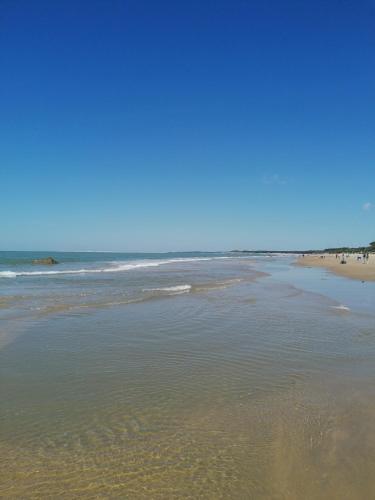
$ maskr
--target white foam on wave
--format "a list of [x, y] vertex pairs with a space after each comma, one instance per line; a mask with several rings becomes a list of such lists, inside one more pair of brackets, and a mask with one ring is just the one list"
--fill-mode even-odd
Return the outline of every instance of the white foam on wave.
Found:
[[168, 292], [183, 293], [188, 292], [192, 289], [191, 285], [186, 284], [184, 285], [180, 285], [165, 287], [153, 288], [147, 289], [143, 289], [144, 292]]
[[0, 277], [11, 278], [16, 277], [17, 275], [17, 273], [10, 271], [2, 271], [4, 272], [0, 272]]
[[18, 272], [6, 271], [0, 272], [0, 277], [10, 278], [14, 278], [20, 276], [37, 276], [67, 274], [75, 274], [94, 273], [105, 272], [105, 270], [99, 269], [82, 269], [78, 270], [72, 270], [50, 271], [22, 271]]
[[344, 311], [350, 311], [350, 308], [342, 304], [341, 305], [335, 306], [330, 306], [334, 309]]
[[111, 267], [84, 269], [49, 270], [47, 271], [21, 271], [17, 272], [9, 271], [0, 271], [0, 278], [14, 278], [20, 276], [40, 276], [63, 275], [85, 274], [102, 273], [110, 273], [126, 271], [142, 268], [155, 267], [162, 265], [177, 263], [181, 263], [201, 261], [208, 261], [212, 260], [229, 258], [231, 257], [198, 257], [194, 258], [180, 258], [149, 261], [140, 261], [132, 263], [126, 262], [127, 263], [115, 261], [110, 263]]

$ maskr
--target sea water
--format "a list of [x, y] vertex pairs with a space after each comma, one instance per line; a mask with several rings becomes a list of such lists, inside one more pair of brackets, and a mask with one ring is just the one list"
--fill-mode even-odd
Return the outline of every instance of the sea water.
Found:
[[14, 252], [0, 253], [0, 497], [5, 498], [202, 498], [339, 499], [374, 498], [375, 490], [375, 284], [340, 278], [323, 270], [294, 267], [293, 257], [214, 253], [158, 254], [53, 253], [60, 264], [46, 267], [30, 264], [33, 259], [49, 255]]

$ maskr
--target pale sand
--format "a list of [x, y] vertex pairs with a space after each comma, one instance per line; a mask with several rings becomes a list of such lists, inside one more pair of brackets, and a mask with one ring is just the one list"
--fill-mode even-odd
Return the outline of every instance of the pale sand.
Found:
[[340, 264], [341, 258], [341, 253], [337, 259], [334, 254], [322, 254], [318, 255], [311, 255], [299, 256], [295, 264], [310, 267], [323, 267], [331, 271], [336, 274], [349, 278], [366, 281], [375, 281], [375, 254], [370, 254], [369, 259], [367, 263], [363, 263], [363, 261], [357, 261], [357, 254], [350, 254], [345, 259], [347, 263], [345, 264]]

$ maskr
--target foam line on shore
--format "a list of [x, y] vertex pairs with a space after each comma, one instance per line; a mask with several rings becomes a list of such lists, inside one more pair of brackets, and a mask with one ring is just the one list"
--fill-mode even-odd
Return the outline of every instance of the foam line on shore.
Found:
[[188, 284], [183, 284], [185, 285], [180, 285], [164, 287], [152, 288], [145, 289], [142, 291], [147, 292], [165, 292], [184, 293], [188, 292], [191, 290], [192, 286]]

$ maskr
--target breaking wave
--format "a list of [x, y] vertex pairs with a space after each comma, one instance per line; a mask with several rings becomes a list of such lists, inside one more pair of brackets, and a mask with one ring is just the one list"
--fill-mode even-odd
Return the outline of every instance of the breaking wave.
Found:
[[179, 285], [166, 287], [162, 287], [146, 289], [142, 290], [145, 292], [166, 292], [171, 293], [169, 292], [176, 293], [185, 293], [190, 291], [192, 287], [190, 287], [192, 286], [187, 284], [185, 285]]
[[132, 263], [127, 262], [125, 263], [111, 262], [112, 267], [77, 269], [51, 270], [46, 271], [42, 270], [30, 271], [0, 271], [0, 277], [7, 278], [15, 278], [19, 276], [41, 276], [64, 275], [84, 274], [105, 273], [111, 273], [127, 271], [137, 269], [152, 267], [158, 267], [162, 265], [177, 263], [181, 263], [201, 261], [209, 261], [219, 259], [226, 259], [231, 257], [197, 257], [195, 258], [180, 258], [160, 260], [150, 261], [140, 261]]
[[342, 304], [341, 305], [335, 306], [330, 306], [334, 309], [341, 311], [350, 311], [350, 308]]

